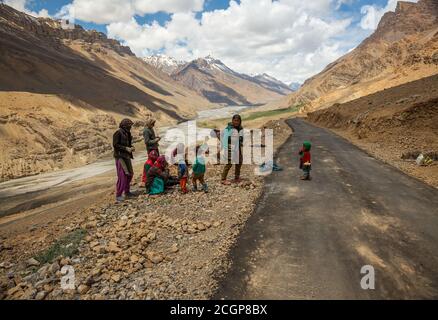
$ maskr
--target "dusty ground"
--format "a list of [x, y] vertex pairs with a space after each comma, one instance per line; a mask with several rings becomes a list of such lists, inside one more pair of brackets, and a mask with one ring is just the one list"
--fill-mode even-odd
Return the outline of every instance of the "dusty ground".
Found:
[[[38, 215], [5, 224], [0, 228], [2, 241], [0, 249], [1, 295], [9, 299], [70, 299], [74, 298], [89, 299], [127, 299], [208, 298], [215, 291], [217, 280], [228, 268], [227, 254], [244, 224], [252, 212], [261, 191], [263, 179], [254, 175], [253, 166], [244, 166], [242, 176], [248, 179], [238, 185], [224, 186], [219, 183], [222, 166], [208, 167], [207, 177], [210, 193], [192, 193], [181, 196], [177, 189], [157, 198], [141, 195], [122, 204], [114, 204], [114, 194], [101, 195], [94, 204], [83, 210], [68, 210], [68, 215], [46, 215], [48, 221], [38, 224]], [[76, 277], [76, 289], [69, 292], [60, 290], [60, 267], [67, 264], [74, 266]], [[290, 128], [282, 121], [272, 121], [266, 126], [274, 128], [276, 148], [282, 144], [290, 134]], [[69, 252], [77, 247], [77, 252], [72, 252], [66, 260], [58, 256], [58, 252]], [[35, 256], [39, 261], [28, 260]]]
[[[308, 117], [310, 121], [320, 126], [328, 128], [349, 140], [372, 155], [433, 186], [438, 187], [438, 75], [436, 75], [386, 90], [343, 104], [335, 105], [330, 108], [311, 113]], [[434, 162], [429, 166], [416, 166], [415, 159], [421, 153], [428, 155]]]

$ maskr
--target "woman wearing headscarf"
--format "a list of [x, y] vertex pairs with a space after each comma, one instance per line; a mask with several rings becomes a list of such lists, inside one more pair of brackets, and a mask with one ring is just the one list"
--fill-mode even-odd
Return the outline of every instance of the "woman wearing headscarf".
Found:
[[237, 114], [233, 116], [232, 120], [222, 132], [221, 141], [221, 146], [226, 157], [227, 164], [225, 166], [223, 171], [221, 180], [222, 184], [228, 185], [231, 183], [227, 179], [228, 174], [234, 162], [235, 166], [235, 178], [233, 182], [240, 183], [240, 174], [241, 168], [243, 161], [242, 149], [243, 145], [243, 133], [242, 120], [240, 115]]
[[157, 151], [155, 150], [151, 150], [148, 155], [147, 161], [144, 164], [143, 170], [142, 181], [143, 186], [147, 185], [146, 184], [147, 178], [147, 173], [151, 167], [152, 167], [159, 156]]
[[152, 167], [149, 170], [147, 174], [146, 189], [147, 193], [154, 195], [159, 194], [164, 192], [167, 181], [169, 177], [168, 163], [167, 162], [165, 156], [159, 156]]
[[150, 151], [155, 150], [159, 155], [159, 151], [158, 149], [159, 145], [158, 143], [161, 139], [160, 137], [156, 136], [154, 129], [154, 128], [156, 121], [156, 120], [151, 118], [146, 121], [146, 126], [143, 132], [144, 144], [145, 142], [146, 150], [149, 155]]
[[115, 158], [117, 174], [118, 178], [116, 186], [116, 200], [119, 202], [124, 200], [123, 193], [128, 197], [133, 196], [133, 195], [130, 191], [130, 184], [134, 174], [131, 159], [133, 159], [133, 153], [135, 149], [132, 145], [132, 140], [131, 129], [134, 123], [129, 119], [123, 119], [120, 124], [118, 130], [114, 133], [113, 138], [114, 158]]

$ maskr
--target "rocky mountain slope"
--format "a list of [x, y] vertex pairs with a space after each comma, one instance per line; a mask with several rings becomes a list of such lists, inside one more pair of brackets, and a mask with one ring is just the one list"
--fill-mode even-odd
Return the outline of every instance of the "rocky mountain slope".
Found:
[[265, 73], [262, 74], [258, 75], [257, 75], [253, 77], [255, 81], [260, 83], [260, 85], [267, 89], [286, 95], [286, 94], [290, 94], [293, 90], [288, 86], [284, 83], [273, 77]]
[[421, 0], [417, 3], [399, 1], [395, 12], [387, 12], [381, 20], [375, 32], [354, 50], [326, 67], [322, 72], [307, 80], [299, 90], [290, 96], [289, 105], [307, 104], [303, 111], [309, 111], [330, 106], [336, 103], [342, 103], [382, 90], [438, 73], [438, 0]]
[[212, 105], [209, 101], [184, 87], [139, 59], [127, 48], [95, 31], [87, 31], [77, 25], [72, 29], [64, 29], [61, 22], [43, 18], [35, 18], [0, 3], [0, 147], [3, 151], [0, 157], [0, 180], [8, 179], [87, 163], [107, 154], [111, 149], [110, 139], [121, 118], [129, 117], [138, 122], [134, 133], [138, 141], [142, 122], [152, 116], [162, 123], [169, 123], [195, 116], [197, 110]]
[[[332, 129], [369, 152], [375, 156], [438, 188], [438, 74], [372, 94], [343, 104], [338, 104], [328, 108], [309, 113], [308, 119], [318, 125]], [[421, 153], [435, 161], [429, 166], [417, 166], [414, 160]]]
[[282, 96], [292, 92], [289, 87], [278, 80], [265, 74], [254, 77], [236, 72], [231, 69], [219, 60], [209, 56], [192, 61], [187, 63], [183, 63], [170, 57], [160, 55], [145, 58], [145, 61], [154, 67], [170, 75], [176, 81], [203, 96], [211, 102], [232, 105], [245, 105], [262, 104], [279, 98]]

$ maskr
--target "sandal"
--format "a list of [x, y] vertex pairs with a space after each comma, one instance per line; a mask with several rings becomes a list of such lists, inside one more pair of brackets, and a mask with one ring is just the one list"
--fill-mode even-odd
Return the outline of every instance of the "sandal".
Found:
[[222, 179], [221, 184], [226, 185], [231, 185], [231, 182], [227, 180], [223, 180]]

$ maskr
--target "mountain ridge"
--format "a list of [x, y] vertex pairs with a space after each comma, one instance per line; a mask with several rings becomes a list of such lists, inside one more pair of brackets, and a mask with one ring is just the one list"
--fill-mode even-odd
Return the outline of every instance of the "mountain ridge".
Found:
[[305, 104], [302, 113], [331, 106], [336, 103], [343, 103], [380, 90], [423, 78], [438, 73], [438, 2], [433, 0], [421, 0], [417, 3], [399, 1], [395, 11], [385, 13], [374, 32], [352, 51], [330, 64], [321, 72], [305, 81], [301, 88], [289, 96], [289, 105]]
[[181, 83], [190, 89], [194, 90], [206, 98], [211, 102], [232, 105], [252, 105], [261, 104], [292, 92], [288, 86], [280, 81], [266, 74], [263, 75], [251, 76], [237, 72], [228, 67], [221, 61], [209, 55], [205, 57], [196, 59], [185, 63], [164, 55], [156, 55], [144, 58], [145, 61], [154, 67], [168, 74], [175, 80]]

